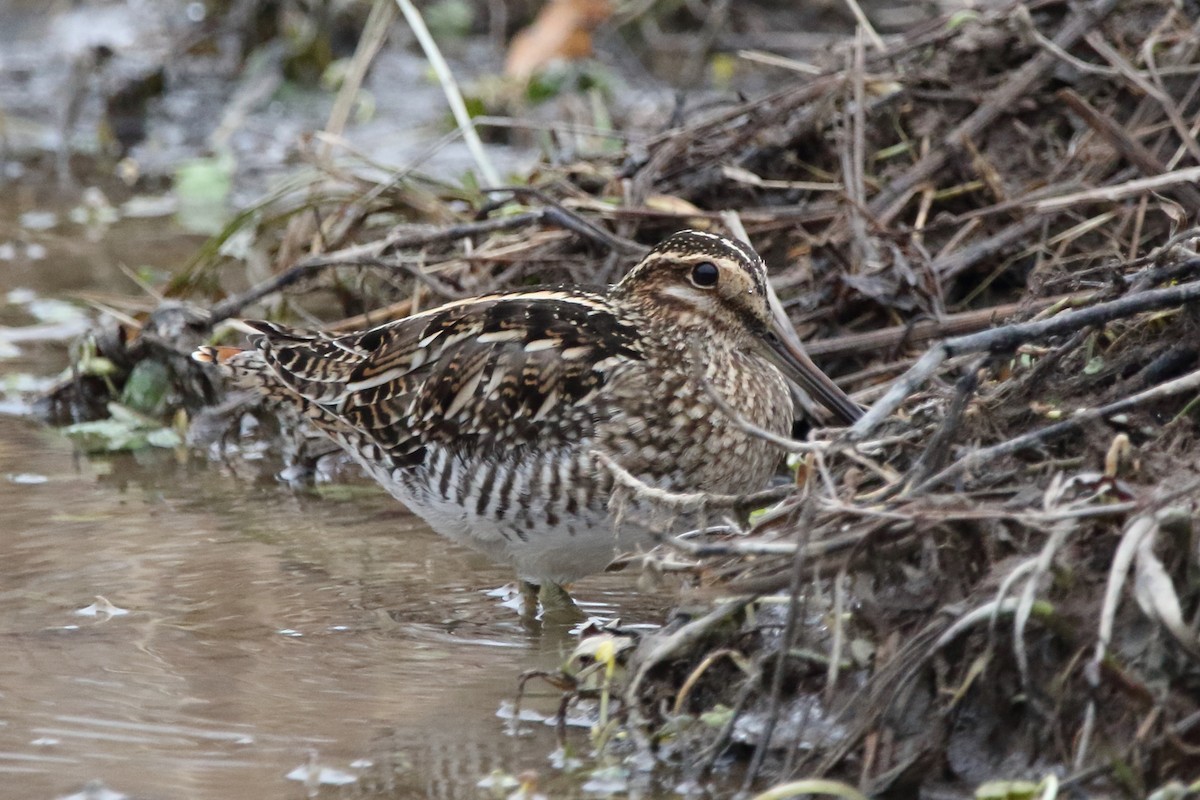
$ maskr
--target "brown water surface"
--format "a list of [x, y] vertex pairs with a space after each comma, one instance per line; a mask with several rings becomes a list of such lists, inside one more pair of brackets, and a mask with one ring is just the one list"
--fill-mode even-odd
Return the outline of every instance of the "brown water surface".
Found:
[[[268, 480], [246, 481], [196, 456], [165, 451], [91, 459], [79, 456], [65, 438], [30, 421], [0, 416], [0, 769], [0, 798], [58, 798], [93, 785], [136, 798], [234, 798], [305, 797], [306, 788], [285, 775], [309, 761], [357, 783], [320, 789], [320, 796], [480, 797], [476, 783], [494, 770], [536, 769], [553, 782], [553, 732], [534, 724], [531, 736], [509, 737], [497, 710], [515, 696], [516, 677], [525, 669], [554, 667], [575, 642], [566, 630], [527, 631], [512, 610], [484, 591], [510, 581], [512, 574], [438, 538], [381, 492], [357, 490], [344, 499], [301, 494]], [[630, 576], [614, 575], [584, 581], [579, 595], [597, 612], [650, 620], [661, 614], [665, 598], [638, 598]], [[532, 706], [552, 710], [557, 693], [532, 700]]]

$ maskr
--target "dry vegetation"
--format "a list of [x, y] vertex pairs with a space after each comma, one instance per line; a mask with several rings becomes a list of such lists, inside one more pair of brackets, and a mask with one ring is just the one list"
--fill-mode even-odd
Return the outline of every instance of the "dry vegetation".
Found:
[[1198, 554], [1200, 335], [1200, 237], [1200, 9], [1193, 0], [1037, 1], [994, 12], [962, 14], [888, 41], [861, 36], [832, 51], [820, 76], [778, 68], [778, 92], [681, 115], [657, 135], [570, 133], [595, 154], [544, 167], [523, 187], [489, 191], [446, 187], [412, 173], [376, 180], [368, 166], [331, 160], [323, 144], [311, 153], [315, 176], [246, 213], [175, 282], [176, 298], [215, 300], [210, 313], [164, 306], [141, 331], [106, 345], [118, 365], [163, 353], [187, 386], [207, 388], [185, 359], [194, 341], [246, 313], [318, 317], [328, 326], [362, 327], [450, 298], [532, 281], [597, 283], [615, 278], [646, 245], [681, 227], [741, 225], [775, 270], [776, 285], [818, 362], [877, 411], [850, 431], [815, 430], [790, 446], [798, 462], [796, 486], [767, 514], [676, 539], [647, 568], [685, 571], [703, 607], [632, 647], [617, 719], [638, 746], [702, 772], [744, 758], [747, 783], [804, 776], [835, 776], [873, 793], [974, 786], [988, 779], [1058, 777], [1058, 787], [1140, 796], [1171, 779], [1195, 780], [1200, 756], [1200, 562]]

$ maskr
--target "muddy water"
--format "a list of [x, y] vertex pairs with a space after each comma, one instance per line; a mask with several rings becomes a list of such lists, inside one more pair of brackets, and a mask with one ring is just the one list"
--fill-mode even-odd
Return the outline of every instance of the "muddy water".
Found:
[[[326, 780], [359, 778], [355, 785], [321, 790], [331, 796], [479, 797], [477, 782], [494, 770], [538, 769], [546, 783], [557, 780], [546, 758], [555, 745], [550, 729], [533, 724], [524, 737], [510, 737], [497, 711], [515, 695], [515, 677], [525, 669], [554, 667], [574, 641], [565, 630], [527, 631], [515, 613], [483, 590], [504, 584], [511, 575], [438, 538], [379, 492], [365, 491], [343, 500], [299, 494], [270, 483], [241, 481], [220, 467], [165, 451], [97, 460], [82, 459], [59, 435], [24, 420], [0, 416], [0, 652], [0, 797], [54, 798], [91, 786], [140, 798], [249, 798], [305, 796], [306, 788], [285, 775], [303, 765], [324, 767]], [[651, 619], [665, 598], [638, 599], [627, 576], [607, 576], [584, 582], [580, 592], [596, 612]], [[555, 699], [545, 695], [531, 704], [549, 711]]]

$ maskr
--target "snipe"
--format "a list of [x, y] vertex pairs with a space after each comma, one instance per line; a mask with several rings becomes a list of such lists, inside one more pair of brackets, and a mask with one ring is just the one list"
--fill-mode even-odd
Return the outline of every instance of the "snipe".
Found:
[[[764, 262], [749, 246], [711, 233], [683, 230], [657, 245], [620, 283], [601, 291], [566, 288], [497, 293], [454, 302], [363, 332], [335, 335], [252, 321], [251, 349], [200, 347], [193, 358], [218, 364], [277, 403], [292, 407], [343, 447], [388, 491], [440, 533], [515, 566], [522, 580], [559, 585], [604, 568], [618, 552], [648, 544], [656, 523], [643, 502], [611, 503], [617, 491], [611, 465], [616, 464], [649, 486], [674, 492], [738, 493], [759, 490], [780, 465], [780, 449], [749, 430], [750, 425], [786, 436], [797, 412], [785, 375], [846, 424], [862, 412], [806, 355], [768, 283]], [[749, 426], [729, 418], [731, 409]]]

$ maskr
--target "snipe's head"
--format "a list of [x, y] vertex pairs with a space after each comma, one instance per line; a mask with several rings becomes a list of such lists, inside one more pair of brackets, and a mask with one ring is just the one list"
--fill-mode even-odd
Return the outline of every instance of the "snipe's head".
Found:
[[693, 230], [685, 230], [672, 235], [654, 248], [617, 286], [615, 291], [653, 317], [669, 320], [675, 327], [720, 332], [730, 336], [753, 334], [768, 327], [771, 317], [766, 268], [761, 258], [750, 246], [719, 235]]
[[669, 237], [659, 244], [614, 288], [614, 296], [639, 307], [644, 314], [679, 331], [700, 336], [720, 336], [728, 339], [735, 346], [757, 350], [802, 389], [846, 423], [854, 422], [862, 413], [861, 409], [808, 358], [784, 310], [770, 286], [764, 261], [749, 245], [715, 234], [687, 229]]

